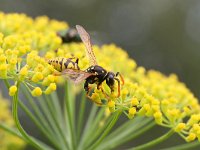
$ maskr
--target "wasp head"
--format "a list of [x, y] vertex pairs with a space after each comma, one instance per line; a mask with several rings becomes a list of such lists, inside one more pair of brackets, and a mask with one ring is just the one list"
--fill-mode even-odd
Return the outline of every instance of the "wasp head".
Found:
[[106, 79], [106, 83], [111, 89], [111, 91], [114, 91], [113, 87], [115, 82], [115, 74], [112, 72], [108, 72]]

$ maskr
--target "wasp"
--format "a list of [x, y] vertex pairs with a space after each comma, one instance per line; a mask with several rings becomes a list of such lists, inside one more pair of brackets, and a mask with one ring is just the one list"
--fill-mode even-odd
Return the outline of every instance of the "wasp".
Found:
[[84, 88], [87, 93], [90, 91], [89, 84], [95, 84], [97, 85], [97, 89], [99, 89], [101, 88], [101, 84], [105, 81], [106, 81], [106, 83], [109, 87], [112, 93], [113, 91], [114, 93], [114, 85], [116, 80], [118, 84], [118, 98], [120, 95], [120, 80], [116, 77], [119, 76], [120, 76], [122, 82], [122, 86], [124, 84], [124, 80], [120, 73], [118, 71], [116, 74], [110, 71], [108, 71], [102, 67], [97, 64], [96, 58], [92, 49], [92, 46], [89, 34], [86, 31], [82, 26], [78, 25], [76, 25], [76, 28], [80, 37], [86, 48], [86, 53], [89, 59], [90, 63], [90, 67], [89, 67], [85, 70], [85, 74], [86, 73], [92, 74], [85, 79], [86, 80], [84, 84]]
[[82, 41], [76, 29], [72, 28], [68, 28], [70, 29], [64, 30], [57, 32], [57, 35], [61, 38], [63, 43], [65, 43], [78, 42], [76, 43], [82, 42]]
[[66, 75], [66, 76], [77, 84], [85, 80], [84, 87], [84, 88], [88, 95], [90, 91], [89, 84], [96, 84], [98, 89], [104, 90], [100, 87], [105, 80], [107, 84], [112, 92], [114, 92], [114, 85], [116, 80], [118, 84], [118, 98], [120, 95], [120, 80], [117, 78], [119, 75], [122, 82], [122, 86], [124, 84], [124, 80], [120, 73], [118, 71], [116, 74], [110, 71], [108, 71], [102, 67], [97, 64], [96, 58], [92, 49], [92, 46], [89, 34], [86, 31], [82, 26], [76, 24], [76, 28], [79, 35], [82, 41], [86, 48], [86, 54], [89, 59], [90, 65], [87, 69], [83, 71], [79, 69], [78, 62], [78, 58], [57, 58], [51, 59], [47, 62], [51, 65], [54, 66], [55, 69], [61, 73], [58, 75]]

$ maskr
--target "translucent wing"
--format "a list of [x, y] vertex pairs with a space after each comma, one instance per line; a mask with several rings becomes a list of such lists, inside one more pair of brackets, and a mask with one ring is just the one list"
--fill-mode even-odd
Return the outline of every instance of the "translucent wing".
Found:
[[79, 70], [70, 69], [66, 69], [62, 71], [60, 75], [63, 75], [68, 78], [76, 84], [78, 84], [87, 78], [92, 75], [94, 75], [94, 74]]
[[83, 27], [79, 25], [76, 25], [76, 28], [84, 44], [86, 48], [86, 53], [90, 61], [90, 64], [93, 65], [97, 65], [97, 63], [94, 53], [92, 49], [91, 40], [90, 42], [90, 37], [89, 35]]

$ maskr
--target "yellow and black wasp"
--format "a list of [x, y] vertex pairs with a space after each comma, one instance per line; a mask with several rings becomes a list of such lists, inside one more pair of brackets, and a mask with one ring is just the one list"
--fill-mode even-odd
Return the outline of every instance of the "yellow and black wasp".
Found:
[[78, 25], [76, 25], [76, 28], [86, 48], [86, 53], [89, 59], [90, 63], [90, 67], [85, 70], [86, 73], [90, 73], [91, 75], [87, 77], [85, 82], [84, 84], [84, 88], [87, 93], [90, 91], [89, 84], [97, 84], [97, 88], [100, 89], [103, 81], [106, 81], [106, 83], [110, 88], [112, 93], [114, 90], [114, 84], [116, 80], [118, 84], [118, 98], [120, 95], [120, 80], [116, 77], [119, 75], [121, 79], [122, 83], [122, 85], [124, 84], [124, 80], [122, 76], [121, 76], [119, 72], [118, 71], [115, 75], [113, 72], [105, 70], [104, 68], [98, 65], [93, 51], [92, 48], [92, 46], [89, 34], [86, 31], [82, 26]]
[[90, 91], [89, 84], [97, 84], [97, 88], [99, 89], [101, 88], [101, 84], [106, 80], [106, 84], [107, 84], [113, 93], [114, 89], [114, 85], [116, 80], [118, 84], [118, 98], [120, 95], [120, 80], [116, 77], [119, 75], [121, 79], [122, 83], [122, 85], [124, 84], [124, 80], [118, 71], [115, 75], [113, 72], [105, 70], [104, 68], [98, 65], [93, 51], [92, 46], [89, 35], [83, 27], [79, 25], [76, 25], [76, 28], [79, 35], [86, 48], [86, 53], [89, 59], [90, 63], [90, 67], [89, 67], [84, 71], [80, 70], [79, 66], [78, 65], [78, 58], [63, 58], [61, 57], [48, 60], [48, 63], [53, 66], [56, 70], [60, 72], [59, 76], [60, 75], [65, 75], [68, 77], [77, 84], [83, 81], [84, 80], [86, 80], [84, 84], [84, 88], [87, 93], [87, 95]]
[[57, 32], [57, 35], [61, 38], [63, 43], [67, 43], [76, 42], [77, 43], [82, 42], [82, 41], [76, 29], [72, 28], [68, 28], [70, 29], [64, 30]]

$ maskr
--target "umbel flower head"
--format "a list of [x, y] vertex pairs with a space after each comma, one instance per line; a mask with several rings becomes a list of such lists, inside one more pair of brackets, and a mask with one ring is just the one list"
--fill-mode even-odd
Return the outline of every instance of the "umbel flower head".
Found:
[[[158, 125], [169, 128], [176, 132], [188, 142], [193, 141], [196, 139], [200, 140], [200, 106], [197, 99], [185, 85], [179, 81], [177, 76], [173, 74], [166, 76], [157, 71], [151, 70], [147, 70], [143, 67], [139, 67], [133, 59], [129, 58], [128, 54], [122, 49], [113, 44], [98, 46], [94, 44], [93, 49], [97, 59], [98, 65], [109, 71], [120, 72], [124, 78], [125, 84], [120, 86], [120, 96], [118, 97], [118, 93], [117, 84], [114, 85], [114, 91], [113, 93], [105, 82], [102, 83], [102, 89], [97, 89], [97, 85], [94, 84], [90, 85], [93, 90], [90, 94], [90, 98], [94, 103], [99, 105], [102, 109], [106, 108], [106, 112], [101, 123], [101, 127], [108, 120], [109, 116], [118, 112], [123, 112], [130, 120], [139, 117], [151, 118]], [[0, 78], [9, 81], [9, 95], [14, 97], [15, 109], [17, 102], [16, 95], [20, 92], [19, 85], [23, 84], [32, 96], [42, 99], [48, 95], [53, 96], [54, 103], [56, 102], [55, 93], [57, 86], [69, 80], [56, 75], [59, 71], [52, 65], [48, 64], [48, 60], [58, 58], [78, 58], [80, 70], [84, 71], [90, 66], [88, 58], [86, 57], [84, 44], [72, 42], [70, 43], [63, 43], [57, 32], [69, 28], [67, 23], [49, 19], [44, 16], [33, 19], [23, 14], [5, 14], [1, 12], [0, 15]], [[45, 134], [49, 134], [45, 130], [50, 132], [48, 138], [52, 141], [56, 140], [52, 136], [54, 131], [48, 130], [49, 125], [44, 122], [45, 129], [41, 129]], [[70, 111], [74, 112], [72, 107], [74, 102], [73, 100], [68, 103], [67, 115], [70, 115]], [[79, 86], [74, 86], [70, 90], [74, 95], [81, 91]], [[92, 148], [101, 142], [104, 136], [102, 136]], [[65, 127], [55, 128], [55, 132], [58, 132]], [[69, 121], [70, 133], [74, 130]], [[52, 122], [51, 117], [47, 112], [47, 118]], [[66, 86], [68, 91], [66, 95], [69, 97], [69, 87]], [[30, 137], [28, 140], [32, 144], [33, 142]], [[50, 108], [55, 106], [48, 103]], [[61, 134], [61, 139], [66, 136]], [[78, 143], [83, 147], [83, 142]], [[51, 128], [59, 126], [59, 123]], [[38, 114], [37, 108], [33, 107]], [[68, 119], [74, 116], [71, 114]], [[70, 143], [70, 139], [65, 139]], [[55, 142], [55, 146], [60, 147]], [[52, 119], [61, 119], [56, 117]], [[73, 132], [71, 135], [73, 141]], [[53, 117], [55, 114], [51, 112]], [[44, 107], [46, 105], [40, 104]], [[21, 130], [22, 133], [26, 134]]]

